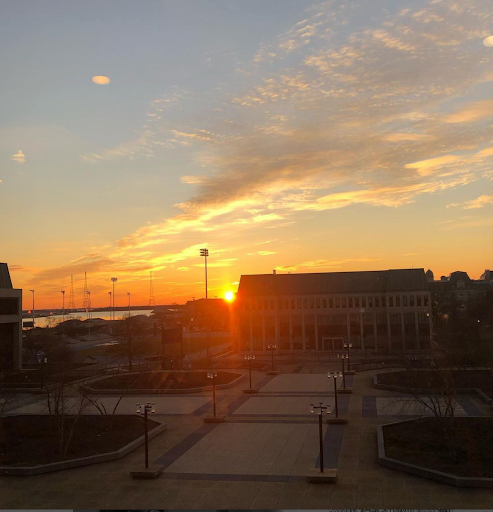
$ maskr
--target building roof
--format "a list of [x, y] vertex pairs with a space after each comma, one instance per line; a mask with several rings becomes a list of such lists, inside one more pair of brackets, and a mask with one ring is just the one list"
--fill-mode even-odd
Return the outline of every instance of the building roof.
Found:
[[423, 267], [416, 269], [402, 269], [375, 271], [318, 273], [283, 274], [243, 275], [240, 280], [238, 295], [258, 296], [277, 295], [292, 295], [315, 294], [376, 292], [423, 290], [428, 290], [428, 284]]
[[13, 287], [9, 272], [7, 263], [0, 263], [0, 289], [13, 289]]

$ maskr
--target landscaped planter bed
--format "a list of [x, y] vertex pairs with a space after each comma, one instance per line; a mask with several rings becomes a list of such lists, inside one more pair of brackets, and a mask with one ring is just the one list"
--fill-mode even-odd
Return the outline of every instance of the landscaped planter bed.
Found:
[[[177, 372], [159, 371], [153, 372], [124, 374], [116, 376], [107, 377], [92, 382], [84, 388], [90, 391], [103, 393], [110, 392], [115, 392], [130, 393], [134, 392], [157, 393], [184, 393], [201, 391], [212, 387], [212, 380], [207, 377], [207, 371], [183, 372]], [[217, 371], [217, 375], [215, 378], [215, 385], [219, 388], [230, 387], [245, 377], [241, 374], [221, 371]]]
[[443, 379], [438, 372], [451, 372], [455, 389], [459, 391], [472, 391], [479, 389], [490, 398], [493, 398], [493, 373], [489, 370], [473, 370], [425, 370], [403, 371], [384, 373], [379, 374], [375, 376], [375, 385], [380, 388], [398, 391], [404, 391], [407, 389], [417, 389], [425, 391], [436, 390], [443, 388]]
[[[143, 443], [144, 427], [143, 418], [136, 416], [109, 416], [103, 415], [79, 416], [66, 456], [62, 457], [59, 452], [59, 440], [55, 416], [39, 415], [25, 415], [2, 418], [0, 426], [0, 474], [34, 474], [60, 470], [119, 458]], [[148, 419], [148, 431], [151, 438], [162, 430], [166, 426]], [[65, 416], [66, 433], [70, 429], [75, 416]]]
[[458, 451], [458, 458], [454, 461], [436, 418], [423, 418], [384, 425], [379, 428], [379, 459], [382, 464], [425, 477], [460, 486], [469, 487], [493, 487], [493, 418], [488, 417], [474, 418], [461, 418], [454, 418], [457, 429], [455, 445]]

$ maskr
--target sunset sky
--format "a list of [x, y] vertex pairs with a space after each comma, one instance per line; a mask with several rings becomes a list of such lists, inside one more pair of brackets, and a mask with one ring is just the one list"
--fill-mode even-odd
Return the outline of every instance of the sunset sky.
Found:
[[8, 262], [15, 288], [24, 288], [24, 308], [29, 307], [34, 287], [37, 307], [61, 307], [61, 289], [68, 291], [73, 274], [76, 307], [82, 307], [84, 270], [94, 306], [107, 306], [112, 275], [117, 277], [117, 305], [125, 305], [128, 290], [135, 305], [149, 303], [149, 271], [153, 271], [156, 303], [184, 302], [204, 295], [203, 261], [198, 249], [208, 246], [210, 297], [236, 289], [241, 274], [281, 272], [318, 272], [421, 267], [433, 269], [436, 277], [461, 269], [476, 278], [493, 264], [493, 39], [492, 0], [367, 0], [363, 2], [279, 0], [138, 0], [31, 1], [3, 2], [0, 23], [0, 261]]

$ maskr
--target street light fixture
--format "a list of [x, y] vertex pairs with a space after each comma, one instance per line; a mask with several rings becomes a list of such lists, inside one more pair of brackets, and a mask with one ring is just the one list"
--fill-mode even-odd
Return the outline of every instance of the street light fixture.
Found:
[[206, 351], [207, 363], [210, 364], [209, 343], [209, 328], [208, 317], [209, 313], [208, 306], [208, 284], [207, 263], [207, 259], [209, 255], [209, 252], [207, 248], [201, 248], [200, 251], [200, 257], [204, 257], [205, 265], [205, 298], [206, 302], [205, 307], [205, 317], [206, 339]]
[[251, 355], [245, 355], [244, 358], [247, 362], [248, 360], [249, 378], [249, 389], [252, 390], [252, 382], [251, 365], [251, 361], [256, 359], [254, 354], [249, 354]]
[[30, 291], [32, 294], [32, 322], [33, 320], [32, 328], [33, 333], [34, 331], [34, 324], [35, 312], [35, 308], [34, 289], [31, 289]]
[[145, 467], [147, 470], [149, 466], [148, 461], [148, 413], [155, 414], [156, 412], [155, 407], [155, 403], [146, 402], [146, 404], [142, 404], [138, 403], [136, 411], [137, 414], [144, 414], [145, 432]]
[[212, 379], [213, 395], [213, 417], [216, 417], [216, 403], [215, 384], [215, 379], [217, 376], [217, 371], [212, 370], [207, 372], [207, 378]]
[[36, 352], [36, 358], [37, 362], [40, 366], [40, 390], [43, 390], [44, 380], [44, 366], [47, 362], [47, 359], [43, 350], [40, 350]]
[[328, 376], [329, 380], [332, 376], [333, 378], [334, 385], [335, 405], [335, 417], [338, 418], [338, 407], [337, 386], [337, 378], [343, 377], [341, 372], [338, 372], [332, 371], [328, 373]]
[[350, 350], [352, 347], [352, 343], [344, 343], [344, 348], [347, 348], [347, 360], [348, 358], [347, 366], [347, 370], [350, 371]]
[[320, 472], [323, 473], [324, 471], [323, 447], [322, 421], [322, 416], [325, 409], [327, 415], [331, 415], [330, 409], [330, 405], [324, 406], [321, 401], [318, 406], [314, 406], [314, 404], [310, 404], [310, 413], [315, 415], [315, 410], [318, 409], [317, 413], [319, 417], [319, 433], [320, 455]]
[[342, 367], [343, 386], [344, 389], [346, 389], [345, 372], [345, 367], [344, 360], [349, 358], [348, 354], [338, 354], [337, 357], [341, 359]]
[[65, 308], [65, 290], [61, 290], [62, 298], [62, 323], [64, 322]]
[[276, 371], [275, 370], [274, 365], [274, 352], [277, 348], [277, 345], [275, 344], [268, 344], [267, 348], [271, 351], [271, 362], [272, 372]]

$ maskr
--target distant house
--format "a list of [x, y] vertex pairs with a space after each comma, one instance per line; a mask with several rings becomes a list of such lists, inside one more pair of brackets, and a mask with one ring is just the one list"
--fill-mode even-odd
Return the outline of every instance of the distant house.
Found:
[[281, 352], [304, 351], [330, 352], [343, 350], [344, 343], [350, 342], [355, 350], [400, 351], [429, 350], [431, 341], [431, 297], [428, 280], [423, 269], [397, 269], [393, 270], [350, 272], [248, 275], [241, 276], [236, 303], [240, 351], [262, 352], [268, 350], [268, 345], [276, 344], [276, 350]]
[[8, 267], [6, 263], [0, 263], [0, 371], [21, 369], [22, 365], [22, 290], [13, 288]]

